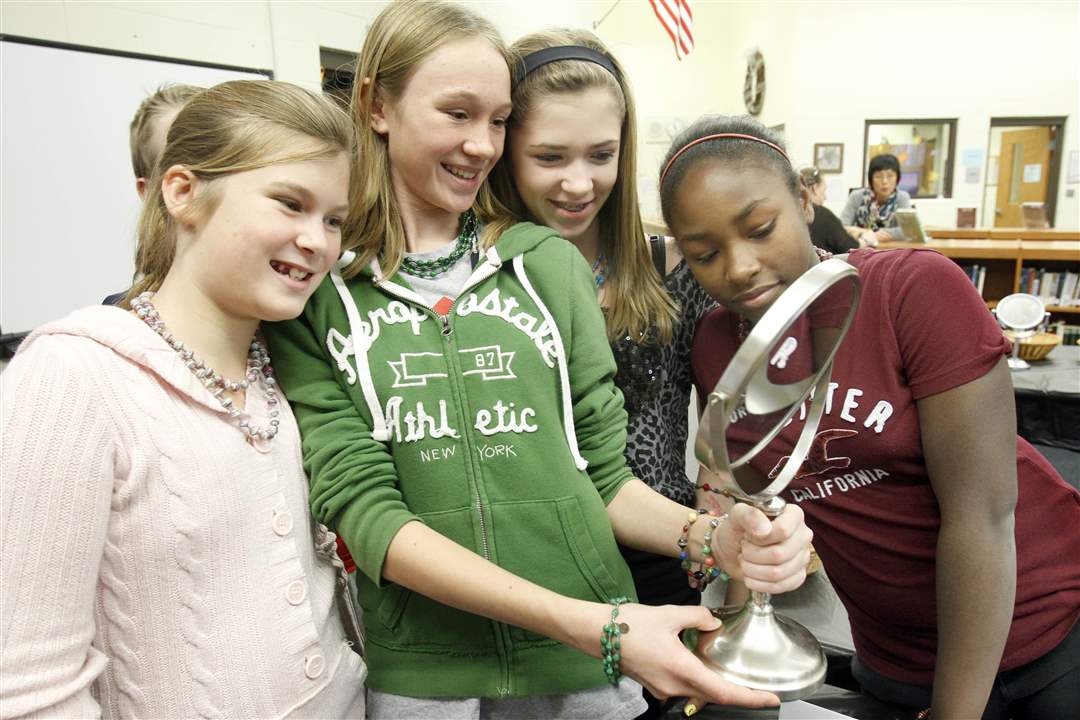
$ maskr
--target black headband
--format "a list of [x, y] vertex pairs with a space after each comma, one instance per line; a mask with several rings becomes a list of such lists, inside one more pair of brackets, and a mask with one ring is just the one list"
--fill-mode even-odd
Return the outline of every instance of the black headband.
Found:
[[537, 51], [526, 56], [519, 64], [512, 83], [515, 87], [530, 73], [542, 66], [560, 60], [580, 60], [594, 63], [604, 68], [618, 80], [620, 79], [619, 74], [613, 62], [607, 55], [592, 48], [583, 46], [556, 46]]

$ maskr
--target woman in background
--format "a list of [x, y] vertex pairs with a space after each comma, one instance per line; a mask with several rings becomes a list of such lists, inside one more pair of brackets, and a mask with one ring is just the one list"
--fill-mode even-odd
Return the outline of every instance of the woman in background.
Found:
[[853, 191], [849, 196], [840, 218], [849, 234], [863, 246], [875, 247], [881, 242], [901, 240], [904, 235], [897, 225], [895, 210], [912, 208], [911, 198], [906, 191], [897, 188], [902, 174], [897, 156], [890, 154], [880, 154], [871, 159], [867, 174], [869, 186]]

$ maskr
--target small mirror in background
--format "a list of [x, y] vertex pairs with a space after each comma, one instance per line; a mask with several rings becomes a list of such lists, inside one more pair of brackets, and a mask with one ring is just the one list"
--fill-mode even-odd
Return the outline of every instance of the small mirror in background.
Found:
[[[1049, 319], [1049, 313], [1045, 311], [1044, 303], [1037, 297], [1026, 293], [1014, 293], [1003, 298], [992, 311], [1005, 332], [1006, 336], [1012, 343], [1012, 354], [1007, 363], [1011, 370], [1024, 370], [1031, 366], [1020, 355], [1024, 340], [1048, 333], [1041, 333]], [[1043, 356], [1060, 342], [1060, 336], [1052, 336], [1056, 339]]]

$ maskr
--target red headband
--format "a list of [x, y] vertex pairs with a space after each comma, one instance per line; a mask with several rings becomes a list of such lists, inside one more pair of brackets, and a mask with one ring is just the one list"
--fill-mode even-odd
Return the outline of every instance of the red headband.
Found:
[[671, 168], [678, 158], [691, 148], [701, 143], [708, 141], [727, 138], [743, 139], [753, 141], [767, 146], [773, 149], [783, 157], [790, 165], [790, 160], [782, 147], [770, 141], [752, 135], [740, 133], [719, 133], [702, 137], [692, 141], [684, 146], [674, 154], [665, 166], [660, 178], [660, 187], [662, 188], [665, 179]]

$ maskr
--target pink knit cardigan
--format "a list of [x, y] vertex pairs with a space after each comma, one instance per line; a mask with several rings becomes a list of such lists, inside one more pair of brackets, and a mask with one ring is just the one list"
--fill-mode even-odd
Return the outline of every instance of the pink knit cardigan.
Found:
[[[88, 717], [363, 717], [365, 665], [345, 640], [334, 599], [339, 567], [332, 534], [310, 518], [297, 429], [287, 404], [280, 404], [280, 433], [273, 442], [253, 446], [165, 342], [131, 314], [114, 307], [86, 308], [34, 332], [0, 378], [2, 389], [2, 509], [0, 645], [0, 712], [3, 716]], [[253, 387], [246, 398], [258, 424], [265, 424], [265, 397]]]

